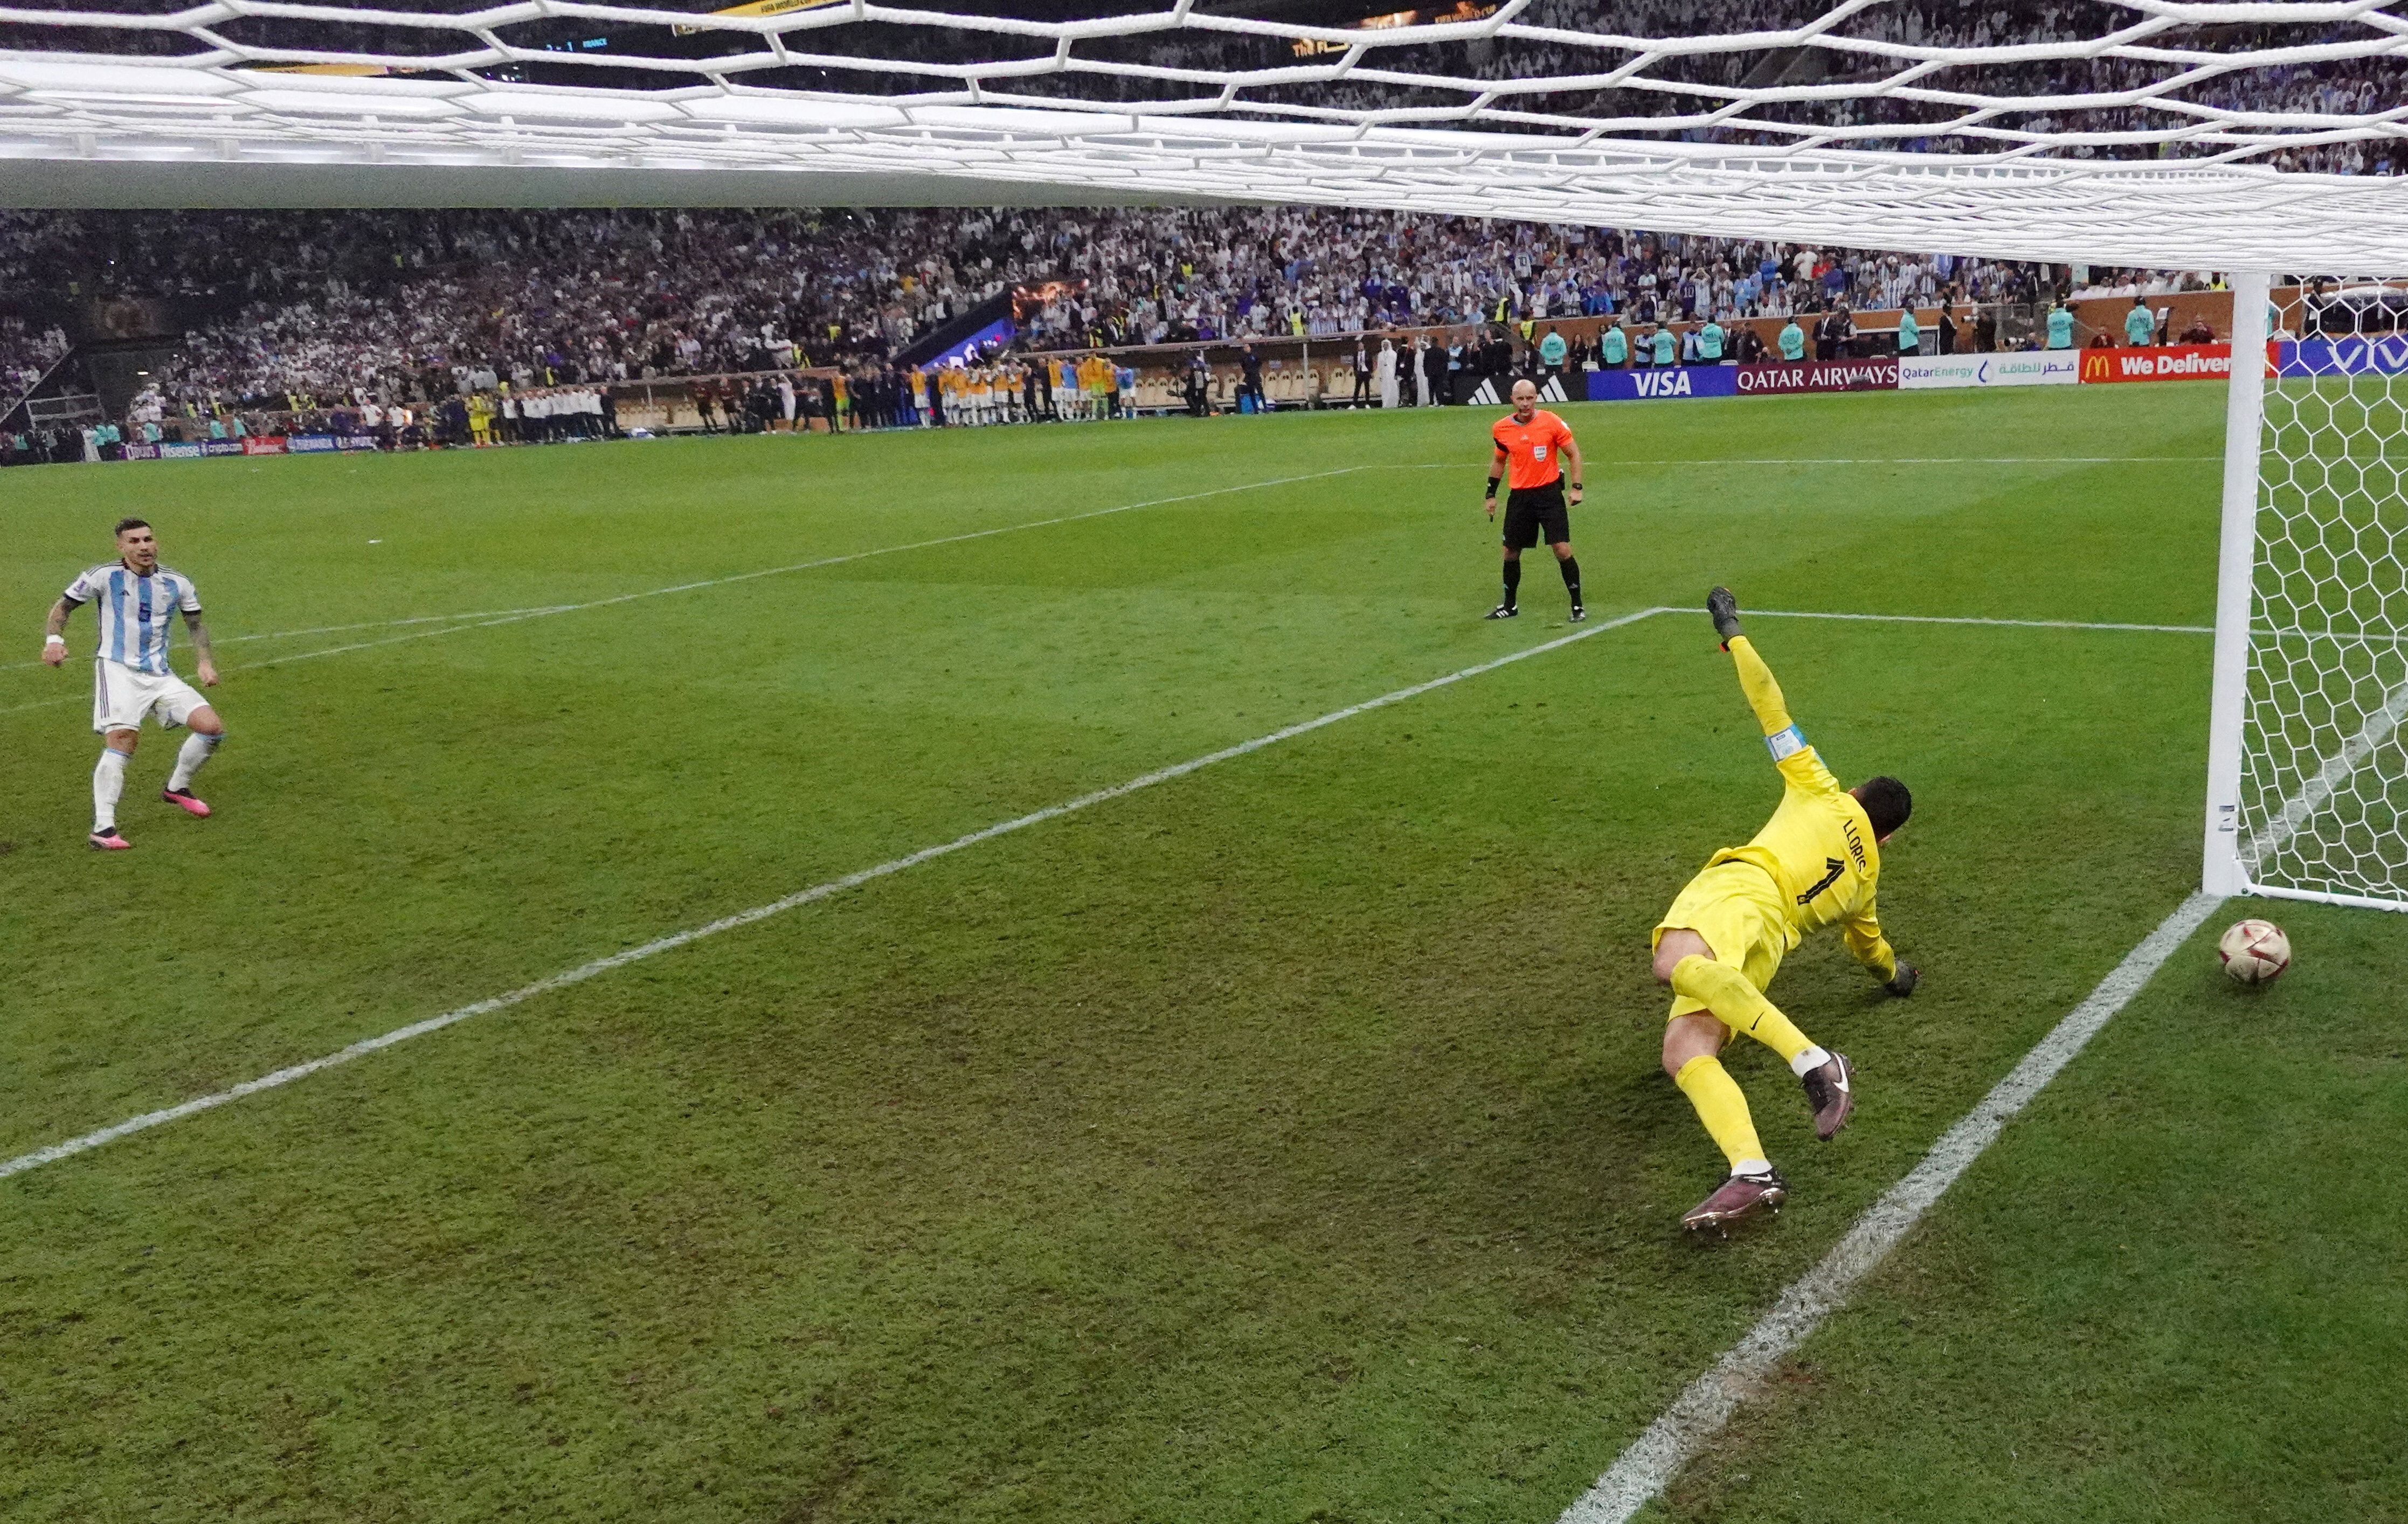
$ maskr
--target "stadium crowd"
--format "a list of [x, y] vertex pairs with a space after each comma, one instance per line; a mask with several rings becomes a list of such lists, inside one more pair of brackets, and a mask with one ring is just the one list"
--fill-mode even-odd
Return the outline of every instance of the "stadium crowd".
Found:
[[803, 365], [884, 367], [905, 348], [1008, 288], [1042, 293], [1020, 311], [1019, 350], [1039, 352], [1616, 314], [1644, 324], [1659, 318], [1770, 316], [1936, 300], [1950, 286], [1968, 303], [2037, 300], [2046, 284], [2039, 267], [1972, 259], [1831, 251], [1744, 241], [1334, 208], [1228, 208], [1043, 210], [0, 213], [0, 288], [55, 296], [163, 298], [195, 313], [180, 352], [152, 377], [169, 411], [188, 413], [365, 395], [422, 402], [495, 388], [772, 370]]
[[15, 401], [36, 386], [53, 365], [67, 352], [69, 346], [64, 331], [54, 323], [38, 323], [20, 316], [0, 316], [0, 412], [5, 412]]

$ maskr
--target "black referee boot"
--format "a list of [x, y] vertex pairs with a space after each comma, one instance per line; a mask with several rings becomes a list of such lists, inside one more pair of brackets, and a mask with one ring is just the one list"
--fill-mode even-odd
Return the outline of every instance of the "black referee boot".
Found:
[[1484, 617], [1488, 620], [1498, 620], [1518, 617], [1519, 611], [1517, 605], [1500, 604]]

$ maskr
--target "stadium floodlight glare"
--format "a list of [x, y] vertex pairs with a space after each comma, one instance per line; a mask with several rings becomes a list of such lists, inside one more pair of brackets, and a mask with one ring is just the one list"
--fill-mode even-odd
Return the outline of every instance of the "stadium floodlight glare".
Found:
[[[1612, 0], [1455, 0], [1454, 7], [1307, 25], [1274, 19], [1296, 7], [1199, 0], [1101, 14], [1113, 0], [990, 0], [992, 9], [917, 9], [850, 0], [663, 4], [395, 0], [386, 7], [222, 0], [158, 10], [159, 0], [0, 8], [0, 199], [24, 205], [583, 202], [1279, 201], [1497, 216], [2005, 257], [2213, 268], [2381, 267], [2408, 236], [2408, 177], [2284, 170], [2303, 155], [2321, 171], [2408, 152], [2408, 105], [2375, 82], [2408, 53], [2408, 21], [2376, 0], [2238, 5], [2114, 0], [1987, 7], [1856, 0], [1626, 6]], [[1760, 29], [1651, 36], [1637, 22], [1662, 14], [1744, 19]]]

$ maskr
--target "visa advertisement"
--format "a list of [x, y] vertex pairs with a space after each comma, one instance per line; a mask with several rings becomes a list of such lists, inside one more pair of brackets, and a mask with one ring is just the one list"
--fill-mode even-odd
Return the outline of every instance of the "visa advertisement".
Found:
[[1585, 372], [1588, 401], [1681, 399], [1730, 396], [1738, 394], [1738, 367], [1695, 366]]

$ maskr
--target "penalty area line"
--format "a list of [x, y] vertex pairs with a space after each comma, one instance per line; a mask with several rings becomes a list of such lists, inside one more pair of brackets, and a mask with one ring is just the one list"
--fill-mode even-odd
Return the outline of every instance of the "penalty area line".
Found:
[[1581, 1498], [1560, 1515], [1559, 1524], [1625, 1524], [1713, 1440], [1745, 1400], [1756, 1392], [1780, 1362], [1833, 1314], [2019, 1112], [2059, 1073], [2225, 901], [2204, 891], [2193, 893], [2148, 935], [1970, 1112], [1942, 1135], [1918, 1164], [1863, 1214], [1818, 1264], [1786, 1288], [1772, 1310], [1681, 1393]]
[[0, 1162], [0, 1179], [6, 1179], [306, 1078], [388, 1048], [579, 984], [634, 963], [775, 916], [1001, 837], [1099, 805], [1509, 666], [1670, 611], [1651, 607], [1597, 622], [1565, 635], [1286, 726], [1272, 732], [1000, 822], [739, 912], [576, 966], [506, 992], [359, 1041], [341, 1049]]

